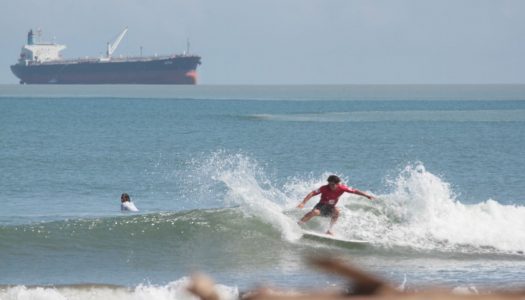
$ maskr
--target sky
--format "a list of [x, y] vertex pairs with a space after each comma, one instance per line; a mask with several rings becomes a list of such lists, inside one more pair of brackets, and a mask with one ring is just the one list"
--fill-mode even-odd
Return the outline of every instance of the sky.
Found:
[[198, 69], [200, 84], [418, 84], [525, 84], [525, 0], [259, 0], [0, 0], [0, 83], [8, 84], [19, 82], [9, 69], [17, 60], [29, 29], [41, 28], [43, 40], [53, 41], [68, 46], [62, 53], [65, 58], [96, 57], [104, 53], [107, 42], [113, 40], [123, 28], [128, 27], [129, 31], [114, 55], [139, 55], [141, 45], [144, 55], [183, 53], [189, 38], [192, 53], [202, 56], [202, 64]]

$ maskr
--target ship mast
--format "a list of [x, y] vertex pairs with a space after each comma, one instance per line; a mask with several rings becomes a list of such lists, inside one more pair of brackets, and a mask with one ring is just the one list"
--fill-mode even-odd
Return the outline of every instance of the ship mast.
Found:
[[106, 57], [108, 59], [110, 59], [112, 55], [119, 45], [128, 30], [127, 26], [110, 45], [110, 43], [107, 44], [107, 48]]

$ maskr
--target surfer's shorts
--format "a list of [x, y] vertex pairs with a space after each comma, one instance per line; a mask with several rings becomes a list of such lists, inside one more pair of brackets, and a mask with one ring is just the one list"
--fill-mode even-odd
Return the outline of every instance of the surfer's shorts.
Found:
[[335, 210], [335, 206], [334, 205], [319, 203], [313, 208], [319, 210], [321, 214], [321, 216], [327, 217], [331, 217]]

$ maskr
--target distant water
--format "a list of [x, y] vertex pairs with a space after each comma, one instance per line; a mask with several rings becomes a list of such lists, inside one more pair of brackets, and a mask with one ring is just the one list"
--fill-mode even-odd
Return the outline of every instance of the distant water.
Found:
[[[406, 288], [434, 285], [469, 291], [523, 288], [525, 277], [525, 85], [379, 86], [22, 86], [8, 85], [0, 88], [0, 299], [53, 298], [87, 299], [94, 296], [110, 299], [188, 299], [184, 286], [193, 270], [201, 270], [214, 277], [225, 300], [261, 283], [288, 288], [341, 286], [340, 280], [308, 268], [303, 259], [306, 254], [339, 255], [398, 286], [406, 279]], [[374, 202], [348, 194], [339, 201], [343, 213], [335, 229], [341, 237], [366, 239], [372, 243], [367, 249], [347, 248], [301, 239], [296, 220], [308, 211], [294, 208], [307, 193], [323, 184], [328, 174], [339, 174], [347, 184], [378, 196]], [[120, 193], [129, 192], [140, 213], [120, 213]], [[318, 217], [307, 226], [313, 230], [323, 230], [329, 221]]]

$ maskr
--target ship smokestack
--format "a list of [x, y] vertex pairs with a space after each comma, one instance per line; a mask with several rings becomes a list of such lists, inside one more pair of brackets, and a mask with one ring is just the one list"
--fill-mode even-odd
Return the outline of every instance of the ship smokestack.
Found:
[[34, 44], [34, 40], [33, 39], [34, 35], [32, 29], [28, 32], [27, 40], [27, 44], [29, 45], [33, 45]]

